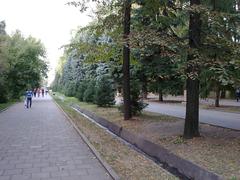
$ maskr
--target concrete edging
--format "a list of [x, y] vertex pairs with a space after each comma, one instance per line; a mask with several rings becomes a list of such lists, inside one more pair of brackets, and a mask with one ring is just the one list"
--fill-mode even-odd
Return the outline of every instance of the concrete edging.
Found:
[[201, 167], [196, 164], [189, 161], [178, 156], [161, 146], [145, 139], [142, 136], [132, 133], [124, 128], [117, 125], [101, 117], [99, 117], [93, 113], [84, 109], [81, 109], [78, 105], [74, 105], [74, 109], [75, 108], [79, 111], [95, 121], [103, 126], [113, 133], [120, 137], [141, 150], [142, 151], [151, 157], [155, 159], [161, 163], [165, 163], [166, 164], [170, 167], [176, 169], [179, 173], [184, 175], [190, 179], [200, 180], [204, 179], [205, 180], [219, 180], [223, 179], [222, 177]]
[[93, 153], [97, 158], [98, 160], [110, 175], [114, 180], [120, 180], [120, 178], [117, 174], [111, 167], [111, 166], [107, 164], [107, 162], [102, 159], [99, 153], [95, 148], [89, 141], [86, 136], [82, 133], [76, 125], [68, 115], [62, 108], [55, 100], [56, 99], [52, 98], [54, 102], [64, 115], [69, 121], [74, 128], [77, 132], [79, 135], [87, 145]]

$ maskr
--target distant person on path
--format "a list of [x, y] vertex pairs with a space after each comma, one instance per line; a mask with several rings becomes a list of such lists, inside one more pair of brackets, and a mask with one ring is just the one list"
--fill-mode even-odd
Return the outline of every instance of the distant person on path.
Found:
[[34, 97], [36, 97], [37, 92], [37, 88], [34, 88], [33, 95], [34, 93]]
[[237, 88], [236, 93], [237, 103], [240, 99], [240, 88]]
[[47, 97], [48, 91], [48, 89], [45, 90], [45, 94]]
[[37, 89], [38, 97], [40, 97], [40, 88]]
[[28, 109], [30, 106], [30, 109], [32, 104], [32, 100], [33, 92], [31, 90], [27, 90], [26, 93], [25, 97], [26, 95], [26, 102], [27, 100], [26, 105]]
[[44, 89], [42, 88], [41, 92], [42, 90], [42, 97], [44, 97]]

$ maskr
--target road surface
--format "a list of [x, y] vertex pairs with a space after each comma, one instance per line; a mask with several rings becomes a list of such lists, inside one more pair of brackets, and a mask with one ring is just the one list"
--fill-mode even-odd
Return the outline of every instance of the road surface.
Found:
[[[209, 124], [227, 128], [230, 128], [236, 130], [240, 130], [240, 113], [232, 113], [216, 111], [212, 110], [208, 110], [200, 109], [199, 112], [199, 121], [203, 123], [207, 123]], [[172, 104], [165, 104], [154, 102], [148, 102], [149, 106], [145, 109], [147, 111], [164, 114], [167, 115], [181, 118], [185, 118], [185, 113], [186, 109], [185, 106], [181, 106]]]

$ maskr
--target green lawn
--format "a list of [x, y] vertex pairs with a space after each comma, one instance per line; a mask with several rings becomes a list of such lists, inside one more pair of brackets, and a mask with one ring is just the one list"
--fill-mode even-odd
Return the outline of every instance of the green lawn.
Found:
[[4, 103], [0, 103], [0, 111], [10, 106], [16, 102], [17, 101], [9, 101], [11, 102]]

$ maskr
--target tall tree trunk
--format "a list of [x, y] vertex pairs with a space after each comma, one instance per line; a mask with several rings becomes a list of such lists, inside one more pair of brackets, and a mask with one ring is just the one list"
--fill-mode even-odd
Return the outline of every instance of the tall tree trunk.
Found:
[[163, 102], [163, 94], [161, 89], [159, 87], [159, 101], [162, 102]]
[[128, 38], [130, 31], [130, 20], [131, 8], [131, 4], [130, 0], [125, 0], [124, 3], [124, 18], [123, 22], [124, 32], [123, 37], [125, 41], [125, 43], [123, 47], [123, 92], [124, 110], [124, 118], [125, 120], [129, 120], [132, 116], [131, 109], [130, 88], [130, 74], [129, 70], [130, 62], [130, 51], [129, 47]]
[[200, 136], [199, 129], [199, 81], [188, 78], [187, 81], [187, 87], [186, 85], [187, 90], [187, 94], [186, 113], [184, 130], [184, 137], [187, 138], [191, 138], [195, 137]]
[[216, 0], [212, 0], [213, 10], [216, 10]]
[[142, 93], [143, 99], [147, 99], [148, 90], [147, 89], [147, 82], [145, 79], [142, 85]]
[[215, 107], [219, 107], [220, 106], [219, 102], [220, 96], [220, 89], [219, 85], [216, 85], [216, 94], [215, 103]]
[[158, 80], [158, 86], [159, 100], [161, 102], [163, 102], [163, 94], [161, 86], [162, 79], [159, 77]]
[[[196, 77], [196, 79], [192, 79], [192, 78], [188, 76], [186, 84], [187, 95], [186, 112], [185, 120], [184, 133], [184, 137], [187, 138], [191, 138], [195, 137], [200, 136], [199, 129], [199, 81]], [[190, 48], [195, 49], [199, 47], [200, 45], [200, 26], [201, 28], [200, 14], [195, 12], [191, 12], [190, 14], [189, 31], [189, 44]], [[189, 61], [193, 60], [194, 58], [193, 54], [188, 54], [188, 55], [187, 59], [189, 63], [187, 69], [188, 73], [198, 73], [198, 67]], [[200, 5], [200, 0], [190, 0], [190, 4], [191, 6], [196, 5]]]
[[220, 97], [221, 99], [225, 99], [226, 97], [226, 91], [225, 90], [221, 90]]

